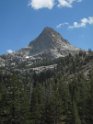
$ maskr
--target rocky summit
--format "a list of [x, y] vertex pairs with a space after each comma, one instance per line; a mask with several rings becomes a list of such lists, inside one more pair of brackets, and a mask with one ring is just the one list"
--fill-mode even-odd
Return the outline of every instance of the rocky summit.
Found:
[[[79, 53], [80, 49], [75, 47], [72, 45], [66, 40], [60, 35], [62, 34], [60, 34], [53, 29], [48, 27], [44, 28], [43, 30], [37, 38], [29, 43], [28, 46], [17, 51], [10, 54], [5, 54], [0, 56], [0, 67], [8, 67], [8, 68], [12, 67], [20, 69], [19, 68], [19, 66], [26, 67], [30, 68], [29, 67], [31, 66], [31, 68], [33, 64], [38, 65], [44, 61], [48, 60], [49, 61], [54, 60], [58, 58], [63, 57], [61, 58], [68, 56], [69, 54], [74, 55]], [[50, 64], [55, 64], [54, 62]], [[48, 62], [46, 63], [51, 63], [49, 62]], [[50, 69], [50, 66], [49, 67]]]
[[45, 27], [38, 37], [29, 43], [29, 45], [25, 48], [23, 48], [17, 52], [23, 55], [30, 56], [32, 56], [36, 58], [39, 57], [43, 57], [45, 56], [49, 58], [57, 58], [67, 56], [70, 52], [73, 55], [74, 54], [78, 52], [79, 52], [80, 49], [77, 48], [72, 45], [66, 40], [62, 37], [60, 33], [57, 32], [53, 29], [49, 27]]

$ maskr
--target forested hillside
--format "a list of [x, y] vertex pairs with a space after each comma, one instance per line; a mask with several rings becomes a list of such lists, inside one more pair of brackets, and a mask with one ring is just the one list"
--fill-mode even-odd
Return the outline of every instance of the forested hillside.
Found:
[[24, 72], [24, 73], [20, 72], [16, 72], [15, 69], [11, 69], [11, 68], [7, 70], [5, 67], [0, 68], [0, 124], [93, 124], [93, 53], [90, 51], [87, 55], [86, 53], [81, 51], [78, 55], [72, 56], [70, 53], [68, 56], [54, 60], [50, 61], [44, 61], [38, 64], [38, 62], [34, 65], [33, 66], [35, 67], [43, 65], [47, 65], [56, 63], [57, 67], [51, 70], [45, 70], [39, 73], [35, 71]]

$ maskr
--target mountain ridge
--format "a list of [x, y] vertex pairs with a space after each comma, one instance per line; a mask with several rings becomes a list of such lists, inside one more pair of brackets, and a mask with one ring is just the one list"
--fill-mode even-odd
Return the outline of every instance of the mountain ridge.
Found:
[[63, 57], [69, 54], [69, 53], [73, 54], [77, 53], [80, 49], [75, 47], [72, 45], [66, 40], [62, 37], [60, 33], [57, 32], [53, 29], [49, 27], [45, 27], [41, 33], [40, 33], [38, 37], [33, 40], [28, 44], [27, 48], [21, 48], [23, 49], [19, 50], [19, 53], [30, 56], [36, 56], [34, 57], [41, 56], [42, 56], [46, 54], [46, 56], [50, 57], [55, 58]]

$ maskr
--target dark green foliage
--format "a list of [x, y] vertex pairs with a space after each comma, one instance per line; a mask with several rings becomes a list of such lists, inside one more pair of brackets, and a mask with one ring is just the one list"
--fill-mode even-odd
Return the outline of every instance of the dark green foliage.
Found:
[[90, 59], [86, 54], [81, 51], [79, 55], [73, 56], [70, 55], [64, 58], [61, 58], [54, 61], [58, 64], [57, 69], [55, 69], [51, 71], [46, 71], [39, 73], [32, 72], [30, 73], [16, 73], [12, 71], [10, 71], [10, 73], [5, 70], [1, 70], [0, 73], [0, 124], [93, 124], [93, 74], [92, 70], [91, 70], [86, 77], [83, 72], [79, 69], [86, 65], [86, 63], [90, 61]]

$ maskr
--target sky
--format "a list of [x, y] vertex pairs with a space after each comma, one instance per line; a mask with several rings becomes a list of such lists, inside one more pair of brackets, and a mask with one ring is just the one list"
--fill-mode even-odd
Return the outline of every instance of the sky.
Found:
[[43, 29], [43, 28], [47, 26], [53, 28], [57, 31], [66, 39], [73, 45], [82, 49], [92, 49], [93, 51], [93, 0], [0, 0], [0, 54], [1, 54], [9, 52], [10, 53], [19, 49], [27, 46], [32, 40], [38, 36]]

